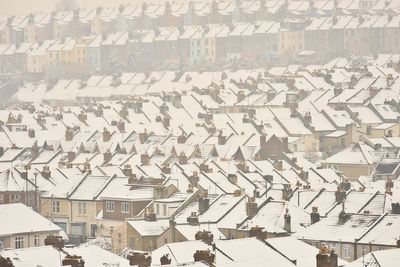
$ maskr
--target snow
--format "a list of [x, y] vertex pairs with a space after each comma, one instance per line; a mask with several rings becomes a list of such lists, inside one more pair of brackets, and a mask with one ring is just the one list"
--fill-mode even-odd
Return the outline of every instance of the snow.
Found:
[[39, 214], [35, 212], [30, 208], [22, 204], [4, 204], [0, 206], [0, 236], [10, 236], [18, 234], [32, 233], [41, 232], [51, 232], [56, 235], [62, 232], [61, 228], [51, 222]]

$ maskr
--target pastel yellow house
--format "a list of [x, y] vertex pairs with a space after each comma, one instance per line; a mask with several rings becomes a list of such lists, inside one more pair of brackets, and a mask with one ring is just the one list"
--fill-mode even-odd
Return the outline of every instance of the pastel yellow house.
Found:
[[139, 219], [137, 220], [128, 220], [126, 221], [112, 233], [112, 251], [115, 253], [120, 253], [126, 248], [130, 248], [136, 250], [151, 251], [159, 247], [157, 241], [161, 234], [162, 234], [168, 229], [169, 225], [169, 219], [155, 220], [150, 221], [148, 220]]
[[76, 43], [75, 39], [67, 39], [64, 44], [61, 51], [62, 55], [62, 61], [63, 65], [67, 66], [71, 65], [75, 62], [74, 59], [74, 51]]
[[370, 134], [369, 136], [373, 138], [386, 137], [395, 137], [400, 135], [400, 124], [398, 123], [382, 123], [370, 129]]
[[70, 218], [71, 204], [67, 198], [52, 198], [51, 196], [47, 197], [48, 196], [42, 196], [40, 200], [40, 211], [41, 215], [47, 218], [60, 227], [65, 233], [69, 234], [69, 226], [71, 221]]

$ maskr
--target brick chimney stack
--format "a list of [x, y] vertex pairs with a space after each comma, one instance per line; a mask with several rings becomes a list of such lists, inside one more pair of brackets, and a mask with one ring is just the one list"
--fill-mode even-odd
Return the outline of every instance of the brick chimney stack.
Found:
[[331, 250], [325, 245], [323, 244], [320, 248], [319, 252], [316, 257], [316, 267], [338, 267], [338, 256], [333, 249]]
[[286, 212], [284, 216], [284, 230], [288, 232], [289, 233], [291, 233], [291, 216], [288, 209], [286, 209]]
[[250, 197], [246, 203], [246, 215], [250, 217], [251, 217], [257, 214], [258, 205], [257, 204], [254, 197]]
[[111, 140], [111, 133], [107, 130], [109, 129], [104, 128], [103, 133], [103, 142], [107, 142]]
[[318, 207], [312, 207], [312, 213], [310, 215], [311, 220], [311, 224], [313, 224], [319, 222], [320, 218], [320, 215], [318, 211]]

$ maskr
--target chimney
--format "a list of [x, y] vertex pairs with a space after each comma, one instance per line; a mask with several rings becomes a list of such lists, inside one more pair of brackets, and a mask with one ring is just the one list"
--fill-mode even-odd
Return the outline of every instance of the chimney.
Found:
[[63, 260], [62, 261], [62, 266], [80, 267], [84, 267], [85, 265], [85, 263], [81, 256], [71, 255], [67, 254]]
[[318, 207], [312, 207], [312, 213], [310, 215], [311, 220], [311, 224], [313, 224], [319, 222], [320, 218], [320, 215], [318, 211]]
[[30, 169], [30, 165], [26, 165], [25, 164], [24, 169], [21, 173], [21, 178], [26, 179], [28, 179], [28, 170]]
[[346, 198], [346, 192], [341, 190], [341, 187], [339, 186], [338, 185], [337, 190], [335, 193], [336, 202], [338, 203], [342, 203]]
[[133, 174], [133, 173], [129, 176], [128, 177], [128, 184], [132, 185], [133, 184], [137, 183], [137, 178], [136, 174]]
[[393, 203], [391, 204], [392, 208], [392, 214], [400, 214], [400, 204], [398, 201], [397, 203]]
[[[146, 267], [151, 265], [151, 256], [146, 252], [131, 252], [127, 257], [127, 258], [129, 261], [129, 265], [132, 266], [141, 266]], [[145, 4], [145, 2], [142, 3]]]
[[194, 171], [192, 175], [189, 177], [189, 181], [191, 185], [196, 187], [198, 182], [199, 182], [199, 177], [197, 171]]
[[248, 114], [244, 114], [242, 119], [242, 123], [250, 123], [251, 121], [247, 115]]
[[236, 197], [241, 197], [244, 193], [243, 189], [238, 189], [234, 191], [233, 196]]
[[198, 231], [195, 235], [195, 240], [200, 240], [207, 244], [212, 244], [214, 239], [214, 237], [212, 233], [208, 231], [202, 230], [204, 231]]
[[336, 86], [334, 89], [334, 96], [338, 96], [342, 93], [343, 89], [339, 86]]
[[146, 151], [145, 153], [141, 155], [141, 164], [144, 166], [148, 166], [150, 162], [150, 157], [147, 153]]
[[74, 131], [70, 128], [69, 127], [66, 129], [65, 136], [65, 140], [68, 141], [72, 141], [72, 140], [74, 136]]
[[146, 129], [143, 131], [145, 132], [139, 133], [139, 139], [141, 144], [143, 144], [147, 141], [148, 137], [148, 134]]
[[186, 154], [182, 151], [179, 155], [178, 159], [178, 163], [181, 165], [183, 165], [187, 164], [187, 158]]
[[81, 122], [85, 122], [87, 119], [87, 115], [82, 111], [78, 116], [78, 118]]
[[392, 74], [388, 74], [387, 79], [387, 87], [390, 87], [393, 83], [393, 79], [394, 81], [393, 76]]
[[118, 122], [118, 123], [117, 127], [120, 132], [125, 132], [125, 122], [121, 120]]
[[350, 215], [346, 214], [343, 210], [339, 213], [338, 218], [338, 224], [343, 225], [350, 217]]
[[86, 160], [86, 162], [84, 164], [84, 168], [83, 172], [86, 172], [91, 173], [91, 168], [90, 164], [88, 160]]
[[228, 174], [228, 180], [233, 184], [237, 184], [238, 180], [238, 178], [236, 174]]
[[237, 103], [238, 103], [244, 100], [246, 96], [245, 95], [244, 91], [242, 90], [240, 90], [237, 94]]
[[64, 246], [64, 242], [61, 236], [56, 236], [50, 235], [46, 237], [44, 241], [45, 246], [52, 246], [58, 249], [62, 249]]
[[172, 260], [171, 259], [169, 256], [169, 254], [164, 254], [160, 259], [160, 264], [161, 266], [166, 265], [171, 265]]
[[319, 252], [316, 257], [316, 262], [317, 262], [316, 266], [319, 267], [338, 267], [338, 256], [333, 249], [331, 250], [324, 244], [322, 245], [321, 246]]
[[245, 161], [242, 161], [237, 164], [238, 169], [245, 173], [249, 173], [249, 165], [248, 167]]
[[165, 116], [163, 119], [162, 123], [164, 124], [162, 125], [166, 128], [169, 128], [170, 126], [170, 118], [169, 118]]
[[354, 87], [357, 83], [358, 80], [356, 76], [353, 74], [350, 79], [350, 87], [353, 88], [354, 88]]
[[112, 157], [112, 152], [111, 154], [110, 150], [107, 150], [103, 155], [103, 159], [105, 163], [107, 163], [111, 161]]
[[207, 250], [196, 250], [196, 251], [193, 256], [195, 262], [203, 262], [207, 263], [207, 266], [214, 266], [215, 256], [211, 251]]
[[104, 128], [103, 131], [103, 142], [107, 142], [111, 140], [111, 133], [107, 130], [109, 129]]
[[129, 114], [128, 110], [126, 106], [125, 106], [119, 111], [119, 115], [124, 119], [127, 119], [129, 115]]
[[35, 138], [35, 130], [33, 129], [29, 129], [28, 132], [28, 136], [31, 138]]
[[219, 131], [218, 140], [218, 145], [225, 145], [226, 143], [226, 137], [227, 136], [223, 135], [222, 131]]
[[34, 141], [36, 142], [32, 145], [31, 150], [31, 156], [32, 160], [36, 159], [39, 155], [39, 149], [37, 143], [37, 141]]
[[351, 184], [349, 180], [348, 179], [344, 179], [341, 183], [340, 186], [341, 184], [341, 189], [345, 191], [346, 191], [350, 190], [351, 186]]
[[51, 172], [49, 166], [43, 166], [43, 171], [42, 169], [41, 175], [46, 179], [52, 178], [51, 177]]
[[284, 216], [284, 230], [289, 233], [291, 233], [291, 214], [290, 216], [289, 211], [290, 210], [286, 209], [286, 212]]
[[301, 170], [299, 175], [301, 179], [306, 180], [308, 180], [309, 175], [308, 171]]
[[67, 158], [69, 162], [72, 162], [76, 157], [76, 152], [72, 151], [68, 151], [67, 154]]
[[304, 117], [304, 121], [309, 124], [311, 124], [312, 120], [311, 113], [310, 112], [306, 112]]
[[125, 165], [124, 166], [124, 167], [122, 171], [125, 176], [130, 177], [131, 177], [133, 173], [132, 170], [131, 165], [127, 164]]
[[186, 142], [186, 138], [183, 132], [182, 133], [180, 136], [178, 136], [177, 140], [178, 144], [182, 144]]
[[191, 212], [191, 214], [188, 218], [187, 216], [187, 222], [191, 225], [198, 225], [199, 223], [198, 217], [196, 212]]
[[209, 168], [208, 164], [207, 164], [203, 162], [204, 163], [201, 163], [199, 167], [200, 171], [204, 172], [205, 173], [212, 173], [212, 169], [210, 168]]
[[263, 228], [256, 226], [254, 227], [252, 227], [249, 231], [249, 237], [257, 237], [259, 239], [265, 239], [265, 235], [263, 231]]
[[188, 190], [187, 188], [186, 192], [191, 194], [192, 193], [194, 192], [194, 189], [192, 184], [188, 184]]
[[208, 192], [207, 191], [203, 191], [205, 192], [199, 197], [198, 204], [198, 208], [199, 214], [201, 214], [208, 210], [209, 206], [209, 204], [210, 200], [208, 196]]
[[250, 197], [246, 203], [246, 214], [248, 217], [252, 217], [257, 214], [258, 205], [257, 204], [255, 201], [255, 197]]
[[144, 214], [145, 220], [145, 221], [152, 222], [157, 221], [156, 215], [153, 208], [151, 207], [147, 207], [145, 210], [145, 216]]
[[283, 189], [282, 190], [282, 199], [285, 201], [289, 201], [292, 195], [293, 191], [291, 188], [290, 184], [285, 184]]
[[171, 174], [171, 166], [170, 168], [169, 164], [164, 164], [162, 168], [162, 173], [167, 174]]
[[273, 164], [273, 165], [276, 170], [281, 171], [283, 170], [283, 164], [282, 160], [275, 160]]

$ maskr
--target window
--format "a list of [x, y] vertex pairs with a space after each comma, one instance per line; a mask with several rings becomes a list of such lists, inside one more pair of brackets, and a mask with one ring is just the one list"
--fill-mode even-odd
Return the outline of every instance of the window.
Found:
[[122, 202], [121, 205], [121, 212], [124, 213], [129, 213], [130, 211], [130, 203], [128, 202]]
[[52, 203], [52, 212], [55, 213], [59, 213], [60, 211], [60, 202], [56, 200], [53, 200]]
[[348, 258], [350, 257], [349, 246], [350, 245], [344, 245], [343, 248], [343, 256], [344, 258]]
[[78, 210], [79, 214], [86, 214], [86, 202], [79, 202], [78, 205]]
[[38, 235], [34, 235], [34, 246], [37, 246], [35, 247], [40, 246], [40, 236]]
[[23, 248], [24, 246], [24, 237], [20, 236], [16, 236], [18, 237], [15, 237], [15, 248], [18, 249]]
[[13, 203], [20, 202], [20, 195], [18, 194], [12, 194], [11, 197], [11, 202]]
[[160, 213], [160, 209], [159, 204], [156, 204], [156, 214], [159, 215]]
[[163, 215], [166, 216], [166, 214], [167, 206], [165, 205], [163, 205]]
[[106, 204], [106, 211], [109, 212], [114, 212], [114, 202], [110, 201], [107, 201]]

